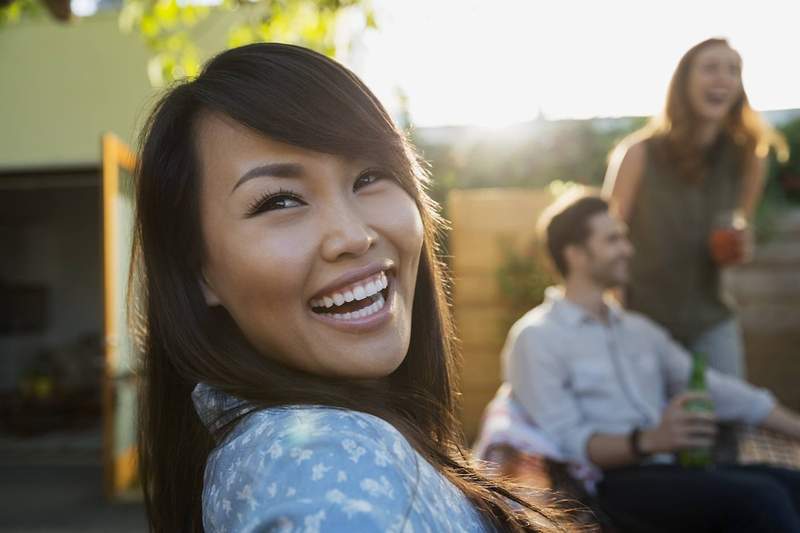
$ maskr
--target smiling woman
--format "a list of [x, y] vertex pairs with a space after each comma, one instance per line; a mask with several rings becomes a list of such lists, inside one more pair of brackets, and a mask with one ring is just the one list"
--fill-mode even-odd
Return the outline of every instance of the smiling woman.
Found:
[[664, 112], [643, 129], [622, 142], [612, 155], [604, 187], [618, 213], [629, 223], [631, 240], [636, 250], [631, 266], [631, 278], [626, 291], [627, 306], [658, 322], [688, 349], [706, 354], [711, 368], [740, 377], [745, 375], [743, 345], [739, 328], [722, 286], [721, 271], [725, 266], [748, 259], [751, 237], [746, 221], [753, 216], [763, 188], [766, 156], [772, 147], [782, 149], [786, 144], [751, 107], [742, 84], [740, 55], [724, 39], [712, 38], [699, 43], [685, 53], [672, 76]]
[[552, 512], [540, 511], [499, 483], [485, 478], [468, 464], [454, 417], [452, 322], [446, 304], [442, 269], [435, 254], [439, 217], [424, 189], [426, 177], [410, 145], [369, 90], [342, 65], [306, 49], [287, 45], [257, 44], [228, 51], [214, 58], [196, 79], [173, 88], [157, 106], [143, 134], [137, 185], [136, 270], [144, 288], [141, 325], [144, 357], [140, 459], [150, 523], [154, 531], [439, 531], [548, 531], [562, 528]]

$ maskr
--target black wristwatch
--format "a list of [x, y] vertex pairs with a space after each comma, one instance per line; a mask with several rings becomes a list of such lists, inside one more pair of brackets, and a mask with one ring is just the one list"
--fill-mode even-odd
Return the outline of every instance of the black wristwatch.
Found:
[[645, 453], [641, 448], [640, 438], [642, 433], [641, 428], [637, 427], [630, 432], [629, 437], [629, 442], [630, 448], [637, 459], [642, 460], [648, 457], [649, 454]]

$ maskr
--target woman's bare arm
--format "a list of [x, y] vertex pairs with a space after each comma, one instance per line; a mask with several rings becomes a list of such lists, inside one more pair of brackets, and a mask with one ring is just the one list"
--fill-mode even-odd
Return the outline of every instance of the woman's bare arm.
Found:
[[644, 143], [640, 141], [627, 147], [621, 146], [616, 149], [612, 155], [604, 181], [602, 194], [609, 201], [612, 209], [620, 218], [626, 222], [630, 220], [635, 200], [644, 170], [646, 161], [646, 151]]
[[762, 422], [760, 426], [775, 431], [796, 439], [800, 439], [800, 416], [796, 413], [778, 404]]

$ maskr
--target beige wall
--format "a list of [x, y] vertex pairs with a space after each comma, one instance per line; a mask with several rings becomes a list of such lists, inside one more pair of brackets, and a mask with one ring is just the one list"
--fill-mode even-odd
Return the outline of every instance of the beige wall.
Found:
[[133, 139], [137, 119], [153, 92], [147, 79], [146, 68], [148, 53], [138, 36], [123, 34], [118, 29], [116, 13], [109, 13], [63, 25], [48, 20], [23, 23], [0, 30], [0, 71], [4, 72], [0, 85], [0, 169], [37, 166], [61, 166], [99, 162], [100, 134], [105, 131], [113, 131], [129, 142]]
[[469, 440], [475, 438], [483, 410], [501, 382], [499, 357], [507, 331], [505, 331], [509, 310], [502, 297], [497, 280], [497, 272], [504, 259], [503, 243], [507, 242], [520, 253], [532, 243], [536, 219], [552, 198], [548, 191], [539, 189], [473, 189], [452, 191], [448, 198], [448, 212], [452, 225], [450, 241], [451, 266], [454, 279], [454, 313], [462, 350], [463, 361], [461, 379], [464, 430]]
[[[29, 167], [95, 164], [100, 161], [100, 134], [110, 130], [129, 143], [133, 142], [139, 127], [158, 92], [151, 87], [147, 77], [147, 63], [150, 53], [138, 34], [125, 34], [118, 29], [117, 12], [109, 12], [64, 25], [48, 20], [28, 21], [0, 29], [0, 170]], [[194, 33], [202, 50], [209, 54], [222, 49], [229, 25], [237, 15], [226, 13], [212, 17], [198, 26]]]

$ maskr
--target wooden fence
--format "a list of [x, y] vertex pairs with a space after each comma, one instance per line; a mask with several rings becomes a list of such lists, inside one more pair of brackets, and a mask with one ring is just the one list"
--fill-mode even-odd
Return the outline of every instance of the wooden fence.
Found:
[[450, 240], [451, 267], [454, 280], [454, 313], [462, 350], [463, 363], [461, 368], [462, 416], [465, 433], [470, 441], [476, 436], [483, 410], [501, 382], [499, 357], [505, 339], [510, 309], [500, 290], [497, 274], [505, 258], [506, 246], [522, 254], [531, 244], [535, 235], [535, 224], [540, 213], [553, 199], [546, 189], [472, 189], [451, 191], [448, 198], [448, 216], [452, 224]]

